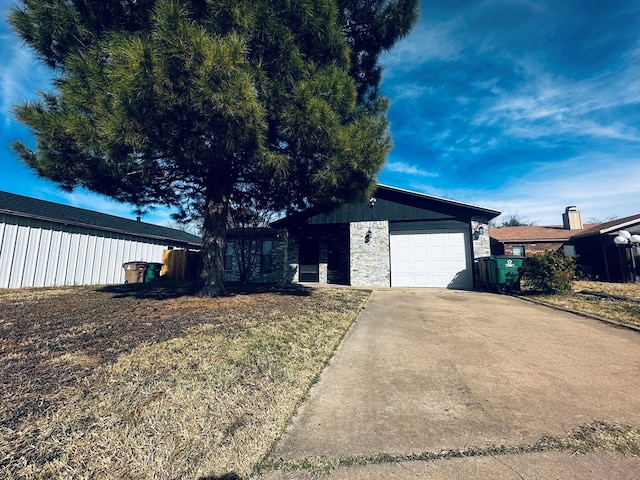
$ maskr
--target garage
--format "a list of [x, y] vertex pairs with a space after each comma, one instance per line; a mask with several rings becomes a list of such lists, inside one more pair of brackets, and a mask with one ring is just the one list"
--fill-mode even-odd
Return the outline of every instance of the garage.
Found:
[[471, 270], [471, 262], [468, 256], [469, 248], [468, 232], [462, 231], [450, 231], [446, 232], [391, 232], [390, 239], [391, 287], [432, 287], [466, 289], [474, 288]]

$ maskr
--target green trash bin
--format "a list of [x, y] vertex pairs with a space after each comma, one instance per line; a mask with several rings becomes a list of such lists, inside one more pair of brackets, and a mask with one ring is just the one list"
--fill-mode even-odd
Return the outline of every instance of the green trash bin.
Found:
[[147, 264], [147, 269], [145, 275], [145, 282], [154, 282], [160, 280], [160, 272], [163, 265], [162, 263], [153, 263], [151, 262]]
[[521, 256], [504, 255], [489, 257], [488, 265], [489, 281], [491, 287], [501, 292], [519, 291], [520, 287], [520, 280], [519, 271], [525, 258]]

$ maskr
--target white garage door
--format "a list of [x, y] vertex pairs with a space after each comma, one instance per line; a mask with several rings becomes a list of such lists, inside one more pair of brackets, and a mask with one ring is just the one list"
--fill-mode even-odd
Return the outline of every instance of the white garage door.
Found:
[[464, 232], [436, 233], [424, 233], [392, 232], [390, 238], [391, 276], [391, 287], [443, 287], [465, 289], [469, 289], [473, 287], [470, 263], [467, 253], [468, 249], [468, 235]]

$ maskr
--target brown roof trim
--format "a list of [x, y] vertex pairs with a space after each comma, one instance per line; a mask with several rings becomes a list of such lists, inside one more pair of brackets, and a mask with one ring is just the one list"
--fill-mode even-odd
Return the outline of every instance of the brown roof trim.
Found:
[[[489, 229], [489, 236], [494, 239], [503, 243], [520, 243], [543, 242], [565, 242], [584, 230], [567, 230], [560, 226], [517, 226], [513, 227], [493, 227]], [[590, 229], [593, 225], [586, 224]]]

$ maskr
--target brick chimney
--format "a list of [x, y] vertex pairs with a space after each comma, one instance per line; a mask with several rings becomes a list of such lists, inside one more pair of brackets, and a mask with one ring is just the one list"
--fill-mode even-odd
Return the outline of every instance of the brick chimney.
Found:
[[563, 220], [564, 229], [573, 230], [580, 230], [584, 229], [582, 221], [581, 214], [577, 209], [576, 206], [567, 206], [562, 216]]

